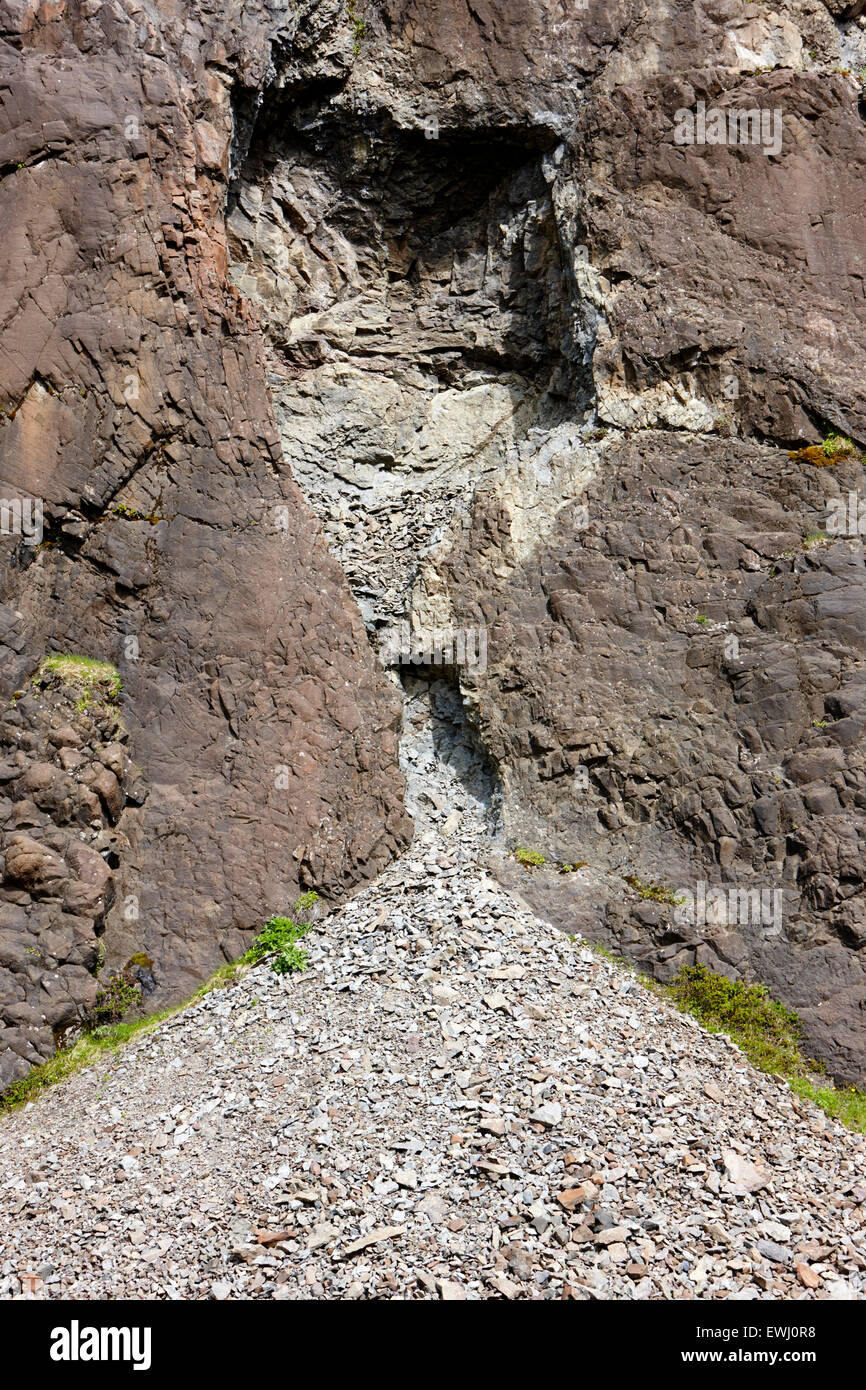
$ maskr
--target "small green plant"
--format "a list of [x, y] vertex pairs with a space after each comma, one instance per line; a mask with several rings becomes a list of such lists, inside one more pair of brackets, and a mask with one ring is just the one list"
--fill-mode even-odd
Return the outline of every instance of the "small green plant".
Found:
[[855, 446], [852, 441], [843, 435], [831, 431], [825, 438], [821, 447], [825, 457], [833, 463], [842, 458], [848, 457], [856, 452]]
[[679, 905], [685, 900], [677, 897], [674, 891], [659, 883], [652, 881], [643, 881], [636, 875], [632, 874], [624, 876], [624, 881], [643, 899], [671, 905]]
[[111, 515], [119, 517], [127, 520], [142, 521], [146, 521], [152, 525], [156, 525], [163, 518], [156, 514], [146, 514], [141, 512], [136, 509], [121, 503], [113, 508]]
[[822, 531], [808, 533], [803, 537], [802, 546], [805, 551], [817, 545], [827, 542], [829, 538], [826, 533]]
[[702, 614], [698, 614], [696, 618], [696, 622], [700, 625], [705, 626], [709, 624], [710, 620], [706, 615]]
[[526, 868], [541, 867], [546, 863], [546, 859], [544, 855], [537, 851], [526, 849], [522, 847], [518, 847], [514, 852], [513, 856], [516, 861]]
[[42, 661], [34, 678], [34, 685], [43, 684], [54, 675], [79, 695], [75, 707], [85, 711], [92, 703], [117, 701], [122, 689], [121, 677], [115, 667], [107, 662], [81, 655], [63, 654], [51, 654]]
[[795, 460], [807, 462], [817, 467], [831, 467], [843, 460], [857, 456], [860, 450], [848, 437], [831, 430], [825, 437], [821, 444], [806, 446], [794, 451], [789, 451], [789, 457]]
[[367, 31], [367, 25], [365, 21], [356, 14], [355, 0], [349, 0], [347, 10], [353, 34], [353, 55], [357, 57], [360, 52], [361, 40]]
[[141, 991], [121, 975], [114, 975], [98, 990], [87, 1024], [89, 1030], [94, 1032], [106, 1026], [119, 1024], [125, 1013], [141, 1001]]
[[829, 721], [825, 719], [812, 719], [812, 726], [816, 728], [823, 728], [827, 727]]
[[311, 892], [302, 896], [295, 905], [293, 917], [272, 915], [241, 960], [245, 963], [253, 964], [271, 956], [270, 966], [273, 972], [280, 975], [305, 970], [307, 963], [307, 953], [297, 944], [310, 929], [310, 922], [294, 919], [301, 913], [308, 911], [318, 900], [318, 894]]
[[587, 866], [588, 861], [578, 861], [574, 863], [560, 863], [559, 868], [560, 873], [564, 874], [568, 874], [576, 872], [582, 868]]

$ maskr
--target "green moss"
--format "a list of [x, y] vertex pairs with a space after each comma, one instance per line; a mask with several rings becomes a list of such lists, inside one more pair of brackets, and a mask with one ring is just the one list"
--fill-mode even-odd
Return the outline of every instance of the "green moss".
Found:
[[527, 849], [519, 846], [514, 852], [513, 856], [515, 860], [526, 868], [539, 867], [543, 866], [546, 862], [545, 856], [537, 851]]
[[853, 1088], [839, 1090], [817, 1079], [823, 1065], [804, 1056], [801, 1041], [802, 1029], [798, 1016], [770, 996], [766, 986], [729, 980], [703, 966], [683, 967], [664, 992], [680, 1009], [693, 1015], [708, 1031], [727, 1033], [757, 1068], [786, 1079], [796, 1094], [815, 1103], [829, 1115], [850, 1128], [866, 1132], [866, 1093]]
[[680, 905], [684, 900], [677, 897], [674, 891], [659, 883], [652, 881], [642, 881], [636, 874], [624, 876], [624, 881], [643, 899], [671, 905]]
[[107, 662], [77, 654], [51, 654], [42, 661], [34, 678], [34, 684], [43, 684], [51, 677], [57, 677], [73, 691], [78, 693], [77, 707], [84, 710], [92, 703], [101, 701], [116, 702], [122, 690], [122, 679], [115, 667]]
[[12, 1084], [0, 1097], [0, 1114], [16, 1110], [34, 1099], [43, 1091], [65, 1080], [116, 1051], [133, 1039], [152, 1030], [167, 1019], [195, 1004], [215, 990], [229, 987], [245, 972], [240, 962], [233, 962], [222, 967], [189, 998], [181, 1003], [149, 1016], [127, 1022], [94, 1027], [70, 1047], [60, 1049], [48, 1061], [34, 1068], [21, 1080]]
[[831, 430], [820, 445], [811, 445], [789, 452], [789, 457], [794, 460], [806, 462], [817, 467], [831, 467], [843, 460], [860, 456], [860, 461], [863, 462], [863, 456], [859, 454], [858, 448], [848, 437]]

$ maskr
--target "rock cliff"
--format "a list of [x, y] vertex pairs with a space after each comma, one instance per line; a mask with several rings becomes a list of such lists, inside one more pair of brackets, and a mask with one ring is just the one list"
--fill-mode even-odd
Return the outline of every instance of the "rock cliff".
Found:
[[[843, 1080], [861, 1080], [866, 1066], [863, 844], [866, 804], [864, 639], [865, 247], [864, 7], [795, 0], [772, 9], [728, 0], [560, 4], [554, 0], [338, 0], [202, 5], [2, 2], [0, 476], [4, 498], [42, 503], [44, 532], [0, 537], [0, 688], [4, 696], [0, 937], [6, 1077], [26, 1069], [89, 1002], [97, 958], [110, 971], [146, 955], [156, 999], [174, 998], [247, 943], [252, 927], [306, 886], [335, 901], [381, 870], [412, 836], [398, 754], [401, 664], [423, 677], [428, 659], [393, 657], [399, 627], [483, 633], [485, 661], [448, 664], [501, 803], [501, 845], [522, 844], [593, 873], [525, 872], [498, 854], [495, 872], [556, 922], [610, 942], [664, 978], [694, 959], [768, 985], [803, 1016], [810, 1044]], [[34, 682], [50, 652], [92, 656], [117, 668], [118, 700], [79, 710], [74, 688]], [[681, 901], [699, 888], [771, 895], [772, 917], [739, 909], [684, 922]], [[82, 910], [80, 845], [110, 869], [111, 891]]]

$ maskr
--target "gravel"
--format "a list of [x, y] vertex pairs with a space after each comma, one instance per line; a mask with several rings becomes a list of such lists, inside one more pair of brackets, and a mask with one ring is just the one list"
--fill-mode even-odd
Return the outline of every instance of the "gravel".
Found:
[[848, 1299], [864, 1295], [864, 1143], [772, 1077], [757, 1073], [729, 1040], [708, 1034], [586, 943], [542, 923], [489, 873], [498, 853], [495, 791], [444, 684], [408, 681], [403, 761], [418, 835], [410, 853], [308, 935], [309, 965], [303, 974], [279, 978], [261, 964], [0, 1124], [0, 1298], [331, 1299]]
[[622, 968], [536, 919], [487, 873], [491, 841], [470, 809], [447, 841], [424, 827], [410, 854], [310, 935], [308, 971], [282, 980], [261, 965], [6, 1120], [1, 1128], [0, 1296], [40, 1298], [517, 1299], [860, 1298], [865, 1288], [863, 1141], [797, 1098], [784, 1083], [755, 1072], [736, 1047], [679, 1014]]

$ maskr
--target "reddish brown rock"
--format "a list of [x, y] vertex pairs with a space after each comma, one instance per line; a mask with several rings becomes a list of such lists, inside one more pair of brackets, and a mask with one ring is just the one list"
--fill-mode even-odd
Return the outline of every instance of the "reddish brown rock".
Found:
[[[109, 753], [85, 792], [75, 759], [54, 760], [53, 747], [74, 747], [81, 734], [56, 728], [40, 767], [31, 760], [18, 798], [59, 816], [54, 787], [77, 787], [64, 815], [123, 822], [117, 900], [105, 929], [110, 965], [145, 950], [163, 997], [178, 997], [244, 944], [269, 913], [289, 908], [300, 887], [314, 886], [332, 900], [383, 866], [410, 834], [396, 758], [397, 703], [374, 663], [356, 607], [279, 455], [254, 320], [226, 279], [224, 212], [232, 130], [231, 87], [240, 103], [263, 80], [278, 19], [266, 30], [254, 5], [205, 14], [191, 48], [182, 18], [86, 7], [80, 14], [4, 2], [0, 7], [2, 81], [0, 235], [0, 407], [0, 494], [42, 499], [44, 545], [0, 537], [0, 691], [6, 698], [26, 685], [48, 650], [72, 651], [111, 662], [123, 678], [122, 714], [149, 794], [132, 808]], [[6, 872], [43, 890], [54, 858], [13, 848]], [[97, 911], [100, 897], [74, 885], [67, 896], [70, 909]]]

